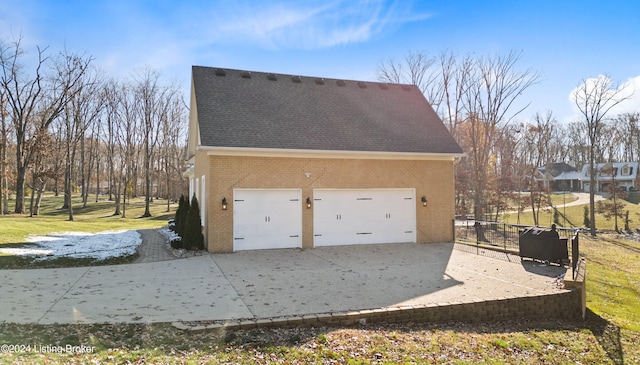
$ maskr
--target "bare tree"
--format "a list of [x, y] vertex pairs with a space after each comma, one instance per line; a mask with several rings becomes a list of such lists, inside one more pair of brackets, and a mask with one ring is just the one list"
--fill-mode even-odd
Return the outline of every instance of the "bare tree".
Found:
[[31, 173], [31, 183], [27, 184], [31, 190], [31, 195], [29, 212], [31, 217], [39, 215], [42, 196], [50, 179], [55, 175], [55, 157], [48, 152], [54, 148], [55, 138], [49, 132], [45, 130], [42, 136], [38, 136], [39, 143], [37, 146], [33, 146], [34, 150], [32, 153], [33, 158], [29, 170]]
[[5, 95], [4, 88], [0, 87], [0, 117], [1, 125], [0, 134], [1, 132], [0, 141], [0, 200], [2, 200], [2, 205], [0, 209], [3, 215], [9, 214], [8, 199], [8, 174], [7, 167], [8, 163], [7, 159], [8, 141], [8, 137], [9, 131], [7, 127], [6, 120], [8, 113], [5, 107]]
[[567, 137], [566, 140], [568, 147], [568, 156], [571, 161], [587, 162], [589, 158], [588, 136], [586, 130], [581, 122], [572, 122], [566, 125], [565, 132]]
[[[515, 100], [528, 88], [539, 81], [541, 75], [529, 69], [522, 71], [516, 69], [519, 53], [511, 52], [505, 56], [485, 57], [477, 57], [467, 56], [459, 59], [449, 52], [443, 52], [436, 64], [436, 58], [430, 57], [424, 53], [409, 53], [403, 63], [391, 61], [378, 65], [378, 79], [382, 81], [412, 83], [418, 85], [466, 153], [465, 157], [456, 166], [457, 202], [466, 207], [466, 195], [468, 191], [473, 191], [474, 211], [477, 217], [482, 216], [485, 208], [485, 193], [497, 182], [492, 180], [492, 174], [497, 166], [492, 163], [503, 128], [525, 108], [514, 110]], [[459, 206], [457, 210], [462, 211], [464, 207]]]
[[601, 75], [596, 78], [585, 79], [573, 90], [572, 95], [575, 103], [583, 118], [583, 125], [587, 131], [589, 174], [590, 182], [589, 186], [590, 200], [590, 234], [596, 237], [595, 204], [596, 176], [595, 164], [596, 162], [596, 153], [602, 128], [606, 115], [612, 108], [631, 97], [632, 93], [628, 91], [628, 85], [622, 85], [614, 84], [612, 80], [606, 75]]
[[178, 94], [171, 94], [166, 102], [169, 108], [167, 113], [162, 116], [161, 133], [161, 144], [160, 159], [163, 168], [166, 187], [167, 207], [167, 212], [170, 212], [170, 204], [172, 197], [177, 198], [179, 194], [172, 194], [172, 183], [177, 175], [179, 182], [182, 174], [184, 157], [181, 152], [180, 145], [185, 143], [185, 107], [183, 101], [178, 98]]
[[[525, 143], [521, 152], [526, 156], [527, 176], [529, 176], [529, 206], [531, 209], [535, 226], [540, 225], [539, 216], [540, 210], [550, 207], [549, 186], [547, 176], [550, 165], [554, 161], [549, 146], [551, 146], [555, 134], [555, 126], [557, 122], [550, 110], [544, 116], [536, 112], [534, 119], [534, 123], [530, 124], [525, 127]], [[538, 168], [545, 167], [545, 173], [540, 176]], [[535, 177], [542, 178], [542, 183], [536, 181]]]
[[637, 161], [640, 157], [640, 112], [634, 112], [632, 113], [624, 113], [617, 116], [614, 120], [614, 124], [621, 135], [621, 147], [623, 156], [620, 160], [629, 161]]
[[159, 80], [160, 76], [158, 72], [146, 69], [137, 81], [136, 90], [136, 98], [142, 119], [141, 125], [140, 123], [144, 151], [143, 154], [144, 161], [145, 187], [145, 211], [142, 217], [151, 217], [150, 204], [153, 195], [152, 190], [153, 168], [152, 163], [161, 128], [162, 120], [168, 117], [169, 104], [167, 99], [167, 94], [171, 92], [170, 88], [159, 86]]
[[120, 86], [118, 94], [119, 100], [119, 110], [116, 121], [116, 135], [118, 139], [117, 144], [118, 149], [119, 181], [118, 194], [122, 194], [122, 217], [126, 219], [127, 205], [127, 199], [134, 194], [134, 187], [137, 182], [136, 172], [138, 165], [138, 140], [137, 131], [139, 127], [139, 114], [133, 88], [123, 84]]
[[599, 201], [596, 207], [597, 212], [603, 215], [606, 220], [610, 220], [613, 216], [614, 220], [614, 230], [619, 233], [621, 232], [618, 225], [618, 218], [625, 218], [624, 210], [624, 203], [621, 201], [629, 195], [624, 189], [620, 187], [619, 183], [616, 178], [618, 170], [613, 164], [606, 164], [600, 168], [599, 174], [602, 176], [610, 176], [610, 180], [604, 187], [604, 189], [608, 194], [611, 200]]
[[459, 138], [457, 131], [459, 126], [466, 118], [464, 114], [464, 97], [469, 88], [473, 83], [469, 80], [473, 76], [474, 62], [472, 56], [466, 56], [459, 60], [450, 52], [443, 52], [440, 56], [441, 80], [443, 87], [443, 100], [441, 106], [436, 110], [445, 123], [456, 140]]
[[443, 96], [443, 85], [439, 80], [439, 70], [433, 67], [436, 62], [436, 58], [423, 51], [417, 52], [409, 52], [404, 58], [404, 62], [399, 62], [389, 59], [388, 61], [379, 63], [377, 72], [379, 80], [394, 83], [416, 85], [423, 93], [435, 109], [439, 106]]
[[[100, 93], [100, 83], [96, 72], [87, 72], [80, 78], [75, 86], [71, 97], [64, 110], [62, 127], [64, 131], [65, 139], [66, 162], [65, 167], [65, 202], [64, 207], [68, 209], [68, 219], [73, 222], [74, 218], [72, 199], [73, 188], [75, 179], [75, 170], [78, 147], [80, 147], [80, 161], [79, 165], [83, 178], [80, 186], [85, 189], [84, 172], [85, 168], [84, 147], [84, 141], [86, 136], [86, 132], [96, 120], [103, 106], [103, 102]], [[83, 200], [85, 197], [85, 191], [82, 191]]]
[[379, 62], [377, 72], [379, 80], [384, 82], [412, 84], [418, 86], [434, 109], [438, 113], [454, 136], [457, 125], [465, 119], [463, 115], [463, 96], [467, 90], [475, 62], [472, 57], [468, 56], [458, 59], [453, 53], [445, 51], [437, 57], [431, 56], [425, 51], [407, 53], [402, 61], [389, 60], [385, 62]]
[[473, 181], [474, 203], [474, 214], [478, 217], [483, 215], [485, 207], [485, 194], [488, 188], [490, 176], [487, 170], [491, 163], [492, 151], [497, 140], [502, 126], [506, 125], [517, 115], [524, 110], [526, 106], [514, 111], [512, 110], [515, 100], [527, 89], [539, 81], [540, 75], [532, 70], [516, 71], [516, 64], [519, 59], [519, 53], [511, 52], [505, 56], [481, 57], [476, 60], [474, 74], [469, 79], [469, 85], [464, 95], [463, 104], [467, 114], [466, 122], [471, 124], [469, 139], [472, 148], [467, 151], [474, 175]]
[[49, 64], [49, 59], [45, 55], [46, 49], [37, 48], [37, 60], [33, 76], [26, 75], [20, 61], [22, 50], [19, 39], [12, 46], [0, 48], [1, 84], [5, 91], [14, 131], [16, 143], [16, 194], [15, 213], [24, 213], [24, 205], [25, 179], [28, 168], [32, 161], [34, 148], [39, 143], [39, 139], [61, 113], [68, 102], [76, 85], [86, 70], [92, 59], [74, 55], [64, 54], [58, 59], [54, 61], [54, 66], [47, 75], [43, 69]]

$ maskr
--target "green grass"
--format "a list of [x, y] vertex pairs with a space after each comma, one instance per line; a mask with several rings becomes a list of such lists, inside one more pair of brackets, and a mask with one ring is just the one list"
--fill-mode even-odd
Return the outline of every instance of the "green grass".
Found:
[[[576, 206], [564, 207], [557, 208], [560, 214], [560, 226], [573, 227], [583, 227], [584, 207], [589, 204]], [[624, 201], [624, 205], [623, 212], [629, 210], [630, 226], [631, 229], [640, 228], [640, 204]], [[614, 222], [613, 218], [606, 220], [603, 215], [596, 213], [596, 226], [598, 230], [612, 231], [614, 228]], [[553, 210], [549, 209], [540, 212], [539, 217], [540, 225], [550, 226], [553, 222]], [[534, 223], [532, 212], [526, 211], [520, 213], [520, 224], [528, 224], [533, 225]], [[500, 221], [513, 224], [517, 223], [517, 213], [511, 212], [500, 216]], [[618, 218], [618, 228], [624, 229], [624, 219]]]
[[166, 213], [166, 200], [154, 200], [151, 206], [151, 218], [139, 218], [144, 212], [144, 199], [136, 198], [127, 203], [126, 218], [113, 215], [115, 209], [114, 202], [103, 199], [96, 203], [95, 200], [90, 200], [84, 209], [79, 197], [73, 198], [74, 221], [68, 221], [68, 209], [61, 209], [63, 202], [63, 196], [46, 195], [43, 199], [41, 206], [41, 214], [33, 217], [12, 214], [5, 216], [0, 216], [0, 222], [3, 227], [3, 233], [0, 237], [0, 244], [24, 242], [25, 237], [29, 234], [44, 234], [53, 232], [78, 231], [94, 233], [107, 230], [156, 228], [166, 224], [168, 219], [172, 218], [175, 212], [175, 206], [172, 206], [172, 212]]
[[584, 235], [580, 237], [581, 253], [587, 259], [588, 289], [588, 306], [598, 315], [611, 321], [618, 327], [635, 332], [640, 334], [640, 242], [625, 241], [613, 236], [598, 237], [594, 238]]
[[595, 364], [613, 363], [591, 332], [572, 323], [554, 322], [500, 322], [494, 323], [468, 325], [460, 323], [430, 324], [412, 324], [341, 328], [328, 327], [283, 329], [258, 329], [234, 331], [200, 332], [179, 331], [167, 324], [142, 325], [136, 324], [104, 325], [22, 325], [0, 324], [0, 343], [50, 345], [66, 347], [66, 345], [91, 347], [93, 353], [81, 355], [67, 354], [41, 354], [30, 352], [4, 354], [5, 361], [15, 363], [162, 363], [263, 364], [273, 363], [306, 364], [313, 363], [366, 364], [433, 364], [465, 364], [490, 363], [529, 364], [533, 363], [562, 364], [572, 363]]
[[[0, 225], [2, 232], [0, 236], [0, 246], [9, 247], [15, 247], [29, 245], [25, 240], [28, 235], [33, 234], [44, 235], [52, 233], [69, 232], [84, 232], [95, 233], [110, 230], [132, 230], [163, 227], [174, 216], [176, 205], [171, 205], [171, 212], [166, 212], [166, 200], [154, 200], [150, 208], [152, 217], [146, 218], [139, 218], [144, 214], [145, 199], [136, 198], [127, 203], [126, 212], [126, 218], [113, 215], [115, 209], [114, 202], [104, 199], [97, 202], [91, 199], [83, 209], [80, 197], [73, 197], [74, 221], [68, 221], [68, 209], [61, 209], [63, 202], [63, 196], [44, 195], [41, 206], [41, 214], [37, 216], [11, 214], [4, 216], [0, 216]], [[34, 261], [33, 257], [23, 256], [13, 256], [0, 253], [0, 269], [83, 266], [99, 264], [110, 264], [129, 263], [136, 259], [136, 255], [99, 261], [92, 259], [59, 258], [51, 260]]]

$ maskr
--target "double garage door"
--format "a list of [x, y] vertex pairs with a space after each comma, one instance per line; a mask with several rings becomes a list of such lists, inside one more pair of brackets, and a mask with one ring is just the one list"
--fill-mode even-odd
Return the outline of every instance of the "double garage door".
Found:
[[[416, 242], [415, 189], [315, 189], [313, 193], [313, 226], [314, 246], [409, 242]], [[283, 248], [294, 248], [302, 246], [302, 214], [306, 204], [300, 189], [235, 189], [234, 194], [234, 251], [244, 250]]]

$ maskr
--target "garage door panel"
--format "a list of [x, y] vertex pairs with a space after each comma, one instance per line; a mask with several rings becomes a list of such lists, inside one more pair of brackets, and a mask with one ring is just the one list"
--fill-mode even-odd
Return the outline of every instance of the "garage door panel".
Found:
[[314, 189], [314, 245], [319, 246], [355, 244], [409, 242], [415, 242], [415, 191], [411, 189], [378, 189], [356, 190], [344, 189], [332, 190]]
[[302, 247], [302, 217], [301, 190], [253, 190], [235, 189], [234, 194], [234, 251], [243, 250], [286, 248]]

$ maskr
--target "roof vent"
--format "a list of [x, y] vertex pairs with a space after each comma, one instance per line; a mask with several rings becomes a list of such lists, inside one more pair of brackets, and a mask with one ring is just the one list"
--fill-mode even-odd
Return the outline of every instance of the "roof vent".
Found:
[[362, 81], [358, 81], [357, 84], [359, 88], [367, 88], [367, 87], [366, 83]]
[[215, 75], [218, 76], [226, 76], [226, 71], [223, 69], [217, 68], [219, 69], [215, 69]]
[[302, 81], [300, 76], [292, 76], [292, 82], [297, 83], [301, 83]]
[[247, 79], [251, 79], [251, 73], [248, 71], [244, 71], [241, 73], [241, 77]]
[[268, 73], [267, 75], [267, 79], [273, 81], [277, 81], [277, 78], [275, 74], [273, 73]]
[[377, 85], [381, 88], [380, 89], [384, 90], [388, 90], [389, 88], [388, 84], [384, 83], [380, 83]]
[[410, 91], [411, 89], [412, 88], [408, 85], [401, 85], [401, 88], [405, 91]]
[[324, 79], [322, 78], [317, 78], [314, 80], [317, 85], [324, 85], [325, 83]]
[[346, 82], [343, 80], [337, 80], [337, 82], [336, 82], [338, 86], [343, 87], [347, 86], [346, 85]]

